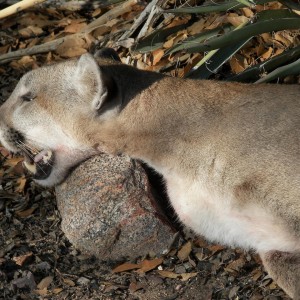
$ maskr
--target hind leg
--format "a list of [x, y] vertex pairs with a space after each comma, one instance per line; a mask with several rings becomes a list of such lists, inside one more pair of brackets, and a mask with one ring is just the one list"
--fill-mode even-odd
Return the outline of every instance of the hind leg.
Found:
[[295, 252], [293, 253], [289, 252], [271, 251], [266, 253], [260, 253], [263, 263], [266, 269], [269, 274], [280, 287], [291, 297], [296, 300], [300, 300], [300, 252]]

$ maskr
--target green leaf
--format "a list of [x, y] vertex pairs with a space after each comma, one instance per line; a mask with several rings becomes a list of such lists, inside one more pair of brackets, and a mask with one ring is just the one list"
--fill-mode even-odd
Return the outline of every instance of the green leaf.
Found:
[[284, 66], [282, 66], [276, 69], [267, 75], [263, 77], [254, 83], [262, 83], [271, 81], [278, 78], [290, 75], [296, 75], [300, 74], [300, 59], [299, 59], [294, 62]]
[[279, 67], [286, 64], [294, 61], [300, 58], [300, 46], [293, 48], [286, 51], [278, 55], [258, 64], [252, 67], [248, 68], [244, 71], [227, 79], [227, 81], [248, 82], [253, 82], [257, 80], [261, 77], [262, 74], [270, 72]]
[[291, 0], [279, 0], [280, 3], [293, 10], [299, 11], [300, 13], [300, 5], [296, 3]]
[[175, 52], [177, 52], [181, 50], [187, 50], [195, 48], [195, 45], [199, 45], [200, 43], [216, 36], [219, 36], [225, 32], [225, 33], [230, 31], [230, 30], [234, 28], [235, 27], [228, 24], [227, 25], [218, 27], [214, 29], [205, 31], [201, 33], [194, 35], [183, 41], [183, 42], [176, 45], [167, 50], [165, 55], [171, 54]]
[[[211, 5], [205, 5], [193, 7], [185, 7], [173, 9], [166, 10], [163, 12], [170, 13], [191, 13], [189, 14], [198, 13], [203, 13], [220, 12], [229, 10], [242, 8], [248, 6], [246, 3], [240, 3], [239, 1], [233, 0], [235, 1], [225, 1], [224, 3]], [[256, 3], [254, 4], [264, 4], [268, 2], [272, 2], [269, 0], [258, 0], [254, 2]], [[246, 1], [249, 2], [251, 1]]]
[[197, 69], [191, 72], [186, 75], [187, 78], [198, 79], [205, 79], [209, 78], [209, 76], [217, 72], [218, 69], [227, 61], [240, 49], [252, 38], [248, 38], [243, 40], [242, 40], [235, 44], [219, 49], [219, 50], [211, 59], [208, 63], [203, 65]]
[[279, 10], [265, 11], [259, 14], [258, 21], [243, 28], [239, 30], [233, 31], [228, 32], [223, 35], [197, 45], [187, 48], [187, 52], [193, 53], [195, 52], [208, 51], [228, 46], [238, 42], [244, 39], [252, 37], [259, 34], [272, 31], [276, 31], [288, 29], [300, 29], [300, 16], [286, 9], [284, 10]]
[[137, 45], [134, 47], [134, 51], [140, 52], [143, 53], [151, 52], [153, 51], [161, 48], [165, 41], [168, 36], [185, 28], [189, 25], [186, 24], [182, 24], [182, 25], [175, 26], [171, 28], [161, 28], [153, 32], [145, 38], [139, 41]]

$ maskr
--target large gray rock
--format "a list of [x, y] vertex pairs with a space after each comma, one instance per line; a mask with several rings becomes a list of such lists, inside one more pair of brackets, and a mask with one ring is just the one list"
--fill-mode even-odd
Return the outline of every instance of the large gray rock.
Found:
[[78, 249], [85, 253], [92, 254], [101, 259], [110, 259], [115, 260], [125, 257], [135, 257], [148, 254], [150, 252], [160, 253], [167, 248], [169, 243], [172, 239], [174, 232], [166, 219], [159, 209], [151, 191], [150, 184], [145, 171], [139, 163], [125, 156], [114, 157], [103, 154], [89, 159], [76, 168], [63, 184], [56, 188], [57, 202], [62, 218], [62, 228], [70, 242]]

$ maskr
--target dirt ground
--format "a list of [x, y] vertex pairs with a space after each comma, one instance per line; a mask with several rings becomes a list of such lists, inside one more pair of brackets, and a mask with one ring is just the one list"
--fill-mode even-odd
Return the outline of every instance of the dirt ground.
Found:
[[[18, 209], [20, 205], [24, 204], [25, 198], [20, 200], [19, 195], [13, 195], [9, 198], [1, 195], [0, 202], [1, 206], [0, 265], [0, 299], [130, 299], [134, 300], [209, 299], [289, 299], [284, 294], [263, 270], [258, 257], [237, 249], [229, 249], [216, 245], [210, 245], [199, 239], [193, 239], [192, 244], [182, 237], [172, 251], [163, 257], [160, 265], [149, 272], [129, 271], [113, 274], [112, 269], [123, 262], [102, 262], [92, 257], [86, 257], [75, 250], [65, 237], [60, 228], [60, 217], [55, 204], [54, 192], [41, 189], [31, 182], [28, 187], [30, 198], [26, 204], [26, 208], [35, 208], [33, 213], [28, 212], [22, 215]], [[136, 259], [133, 263], [145, 261], [144, 256]], [[155, 258], [150, 256], [150, 261]]]

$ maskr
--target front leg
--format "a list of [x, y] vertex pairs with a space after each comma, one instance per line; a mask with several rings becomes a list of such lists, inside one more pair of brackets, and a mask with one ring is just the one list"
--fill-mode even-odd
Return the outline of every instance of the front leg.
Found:
[[295, 300], [300, 300], [300, 252], [289, 252], [271, 251], [264, 253], [260, 253], [263, 263], [266, 269], [269, 274], [282, 289], [291, 297]]

